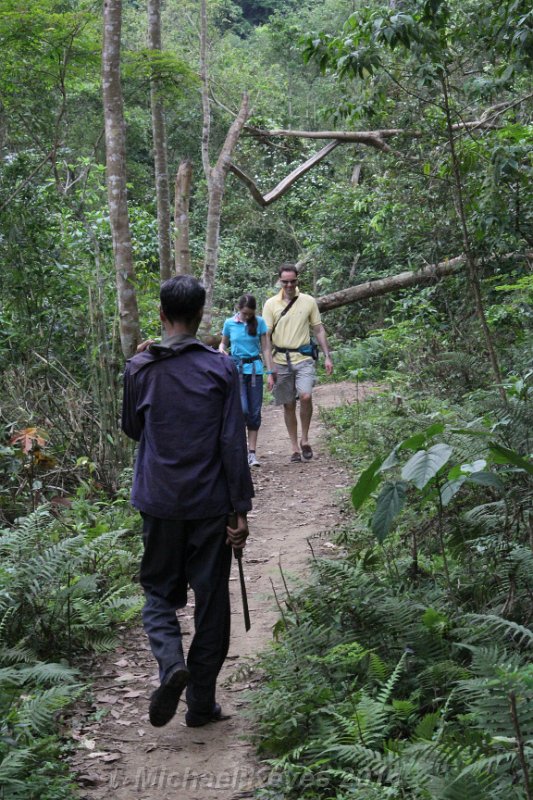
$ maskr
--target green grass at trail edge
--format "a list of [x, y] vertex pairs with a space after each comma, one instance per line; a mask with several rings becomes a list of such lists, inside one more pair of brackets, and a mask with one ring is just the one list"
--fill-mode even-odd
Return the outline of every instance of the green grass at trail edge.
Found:
[[[441, 519], [444, 553], [439, 542], [438, 518], [433, 497], [408, 491], [408, 505], [382, 547], [378, 545], [368, 523], [374, 508], [372, 501], [355, 515], [352, 508], [345, 525], [337, 533], [338, 554], [333, 558], [319, 558], [313, 562], [311, 584], [288, 599], [275, 631], [275, 643], [260, 659], [265, 681], [252, 699], [257, 728], [256, 743], [271, 772], [257, 796], [265, 800], [367, 800], [387, 798], [417, 800], [526, 800], [530, 795], [523, 762], [533, 756], [533, 633], [528, 627], [533, 586], [533, 558], [528, 529], [532, 490], [529, 474], [510, 465], [495, 467], [505, 485], [504, 498], [488, 486], [469, 485], [447, 506]], [[486, 437], [461, 433], [489, 429], [517, 448], [521, 433], [515, 419], [511, 435], [503, 417], [489, 408], [482, 419], [473, 420], [466, 401], [460, 408], [421, 395], [396, 397], [387, 394], [325, 413], [332, 453], [352, 469], [355, 480], [377, 455], [386, 456], [397, 443], [438, 421], [445, 423], [445, 437], [460, 464], [486, 452]]]

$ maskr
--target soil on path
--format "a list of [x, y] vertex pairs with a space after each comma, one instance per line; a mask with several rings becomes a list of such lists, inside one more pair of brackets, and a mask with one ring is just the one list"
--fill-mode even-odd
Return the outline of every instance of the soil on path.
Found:
[[[253, 689], [259, 681], [252, 662], [272, 638], [272, 629], [280, 615], [274, 597], [284, 598], [284, 579], [293, 586], [304, 577], [310, 555], [309, 539], [316, 554], [333, 547], [323, 534], [336, 528], [343, 518], [337, 501], [350, 482], [346, 471], [328, 455], [324, 440], [324, 429], [316, 410], [310, 433], [315, 456], [311, 462], [289, 464], [290, 448], [281, 408], [265, 407], [257, 452], [262, 466], [253, 470], [256, 498], [249, 518], [251, 535], [243, 557], [252, 626], [247, 634], [244, 629], [237, 566], [231, 568], [232, 634], [229, 654], [220, 676], [217, 699], [231, 719], [194, 730], [184, 726], [184, 705], [181, 701], [175, 718], [161, 730], [150, 726], [147, 713], [149, 697], [158, 684], [156, 666], [141, 628], [125, 630], [119, 648], [112, 654], [97, 662], [93, 675], [92, 707], [79, 711], [73, 722], [73, 734], [79, 746], [70, 762], [77, 773], [82, 800], [184, 800], [234, 800], [253, 796], [254, 790], [265, 782], [268, 771], [257, 759], [248, 738], [252, 724], [246, 716], [245, 690]], [[329, 407], [354, 402], [370, 390], [363, 384], [339, 383], [320, 386], [315, 389], [315, 407]], [[192, 603], [179, 613], [186, 648], [192, 633], [193, 607]]]

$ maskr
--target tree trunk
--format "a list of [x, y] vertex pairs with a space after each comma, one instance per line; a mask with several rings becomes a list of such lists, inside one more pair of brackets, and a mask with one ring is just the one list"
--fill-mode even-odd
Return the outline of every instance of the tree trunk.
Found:
[[134, 354], [137, 345], [140, 340], [140, 330], [135, 288], [135, 275], [127, 203], [125, 156], [125, 133], [120, 72], [121, 23], [121, 0], [104, 0], [104, 19], [102, 69], [103, 101], [105, 128], [106, 156], [106, 173], [109, 209], [115, 265], [120, 326], [120, 335], [122, 350], [126, 358]]
[[[161, 282], [171, 277], [172, 273], [171, 233], [170, 228], [170, 205], [168, 171], [166, 129], [160, 81], [153, 74], [153, 69], [150, 83], [151, 95], [151, 105], [157, 208], [158, 230], [158, 242]], [[161, 0], [148, 0], [148, 45], [151, 51], [160, 52], [162, 48], [161, 39]]]
[[192, 177], [192, 163], [188, 160], [184, 160], [180, 164], [176, 177], [175, 188], [175, 212], [174, 216], [175, 230], [175, 271], [177, 275], [186, 274], [191, 274], [191, 268], [189, 238], [189, 202]]
[[470, 239], [464, 206], [461, 173], [454, 140], [448, 89], [448, 79], [444, 75], [442, 82], [448, 139], [455, 183], [455, 201], [456, 211], [461, 228], [464, 250], [476, 311], [481, 327], [490, 362], [500, 396], [505, 407], [508, 407], [507, 395], [503, 385], [502, 376], [496, 351], [485, 313], [483, 302], [480, 282], [477, 267], [470, 245]]
[[248, 116], [248, 95], [244, 92], [240, 109], [229, 130], [214, 167], [210, 166], [209, 145], [211, 118], [209, 96], [209, 81], [207, 57], [207, 21], [206, 0], [201, 0], [200, 61], [200, 71], [202, 86], [203, 121], [201, 149], [203, 166], [208, 188], [208, 208], [206, 234], [204, 267], [202, 279], [206, 290], [206, 300], [200, 332], [204, 338], [210, 334], [214, 286], [218, 261], [221, 210], [226, 177], [231, 165], [231, 157]]
[[209, 97], [209, 85], [207, 55], [207, 15], [206, 0], [201, 0], [200, 17], [200, 76], [202, 87], [201, 95], [202, 99], [203, 118], [201, 146], [202, 163], [208, 185], [209, 185], [211, 169], [210, 164], [209, 151], [210, 129], [211, 119]]
[[425, 267], [418, 271], [408, 271], [392, 276], [368, 282], [317, 298], [318, 307], [321, 311], [325, 311], [355, 302], [379, 296], [418, 284], [434, 282], [445, 276], [453, 274], [466, 264], [466, 257], [462, 255], [446, 261]]
[[208, 211], [206, 233], [205, 256], [203, 276], [203, 282], [206, 289], [206, 302], [201, 329], [203, 334], [209, 334], [211, 325], [214, 284], [218, 261], [221, 210], [226, 177], [230, 167], [232, 154], [248, 115], [248, 97], [245, 92], [239, 112], [229, 130], [215, 166], [210, 170]]

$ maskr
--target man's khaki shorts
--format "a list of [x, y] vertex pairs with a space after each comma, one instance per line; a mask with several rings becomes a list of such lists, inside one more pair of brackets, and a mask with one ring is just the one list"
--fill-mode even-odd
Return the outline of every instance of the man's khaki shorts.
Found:
[[273, 392], [276, 405], [289, 404], [294, 402], [300, 394], [311, 394], [316, 381], [315, 367], [313, 359], [308, 359], [292, 365], [291, 371], [287, 364], [282, 365], [276, 364], [275, 367], [277, 374], [276, 382], [274, 386]]

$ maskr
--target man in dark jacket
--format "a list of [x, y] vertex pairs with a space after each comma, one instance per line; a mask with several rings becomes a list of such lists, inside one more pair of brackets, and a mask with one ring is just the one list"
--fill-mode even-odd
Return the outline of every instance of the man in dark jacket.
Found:
[[[173, 717], [185, 686], [187, 706], [186, 724], [193, 728], [223, 717], [215, 698], [216, 680], [228, 651], [230, 629], [229, 582], [232, 548], [244, 548], [248, 533], [247, 516], [254, 493], [248, 463], [244, 421], [240, 402], [238, 376], [232, 361], [194, 338], [202, 317], [205, 295], [204, 287], [191, 276], [178, 276], [163, 283], [160, 294], [160, 315], [166, 335], [161, 345], [153, 345], [127, 362], [124, 378], [122, 428], [127, 435], [139, 443], [133, 479], [132, 504], [142, 513], [144, 546], [140, 577], [146, 598], [142, 621], [159, 668], [160, 685], [151, 697], [149, 713], [152, 726], [163, 726]], [[195, 633], [185, 660], [176, 609], [186, 606], [188, 584], [195, 594]], [[236, 528], [228, 527], [227, 519], [230, 512], [236, 513]]]

